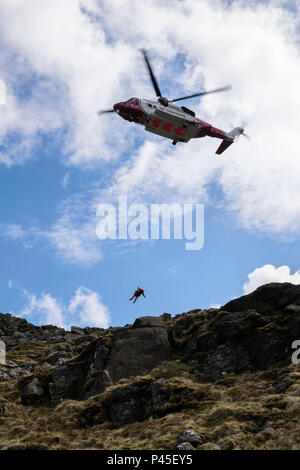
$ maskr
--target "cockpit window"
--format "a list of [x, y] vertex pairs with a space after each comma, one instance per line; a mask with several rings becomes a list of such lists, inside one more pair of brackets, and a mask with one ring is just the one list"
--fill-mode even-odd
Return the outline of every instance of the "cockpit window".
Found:
[[136, 98], [132, 98], [127, 101], [134, 104], [138, 104], [138, 99]]

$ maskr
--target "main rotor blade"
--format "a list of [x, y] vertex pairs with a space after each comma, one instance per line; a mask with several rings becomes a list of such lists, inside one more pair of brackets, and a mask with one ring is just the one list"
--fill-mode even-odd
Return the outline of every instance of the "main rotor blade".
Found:
[[96, 114], [100, 115], [108, 113], [112, 113], [116, 111], [113, 109], [109, 109], [107, 110], [102, 110], [98, 111], [98, 113]]
[[203, 92], [187, 96], [178, 98], [177, 99], [169, 100], [170, 102], [174, 102], [178, 101], [192, 98], [202, 96], [213, 93], [220, 92], [228, 90], [232, 88], [231, 86], [228, 86], [220, 88], [205, 92]]
[[157, 96], [159, 97], [162, 96], [161, 92], [159, 88], [158, 83], [155, 77], [151, 66], [146, 52], [144, 49], [141, 49], [141, 51], [144, 57], [146, 64], [148, 68], [149, 74], [153, 85]]

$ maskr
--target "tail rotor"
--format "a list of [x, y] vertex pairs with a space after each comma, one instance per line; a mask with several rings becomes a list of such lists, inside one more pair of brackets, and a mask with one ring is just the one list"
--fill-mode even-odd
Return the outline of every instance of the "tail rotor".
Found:
[[234, 140], [238, 140], [241, 134], [242, 135], [249, 141], [250, 140], [250, 136], [249, 135], [245, 133], [244, 127], [235, 127], [228, 133], [228, 137]]
[[247, 133], [246, 135], [243, 131], [242, 135], [249, 141], [251, 140], [251, 138]]
[[240, 135], [242, 135], [248, 140], [250, 140], [250, 138], [244, 131], [244, 127], [234, 127], [229, 133], [225, 133], [225, 135], [223, 139], [216, 152], [216, 154], [221, 154], [231, 145], [236, 141], [239, 139]]

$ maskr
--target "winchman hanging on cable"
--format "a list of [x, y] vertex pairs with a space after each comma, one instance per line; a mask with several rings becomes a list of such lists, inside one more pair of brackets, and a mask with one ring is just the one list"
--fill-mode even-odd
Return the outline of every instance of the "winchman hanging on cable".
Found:
[[133, 295], [129, 300], [131, 300], [135, 299], [133, 303], [135, 303], [137, 299], [140, 295], [144, 295], [142, 296], [146, 297], [143, 289], [138, 286], [136, 290]]

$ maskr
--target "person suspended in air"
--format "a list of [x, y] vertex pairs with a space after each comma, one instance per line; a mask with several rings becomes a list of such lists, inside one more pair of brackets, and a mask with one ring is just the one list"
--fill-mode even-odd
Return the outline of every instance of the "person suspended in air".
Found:
[[133, 295], [129, 300], [133, 300], [134, 298], [134, 302], [132, 303], [135, 303], [137, 299], [140, 295], [144, 295], [142, 296], [146, 297], [143, 289], [139, 287], [137, 287], [137, 288]]

